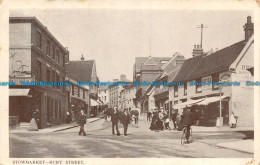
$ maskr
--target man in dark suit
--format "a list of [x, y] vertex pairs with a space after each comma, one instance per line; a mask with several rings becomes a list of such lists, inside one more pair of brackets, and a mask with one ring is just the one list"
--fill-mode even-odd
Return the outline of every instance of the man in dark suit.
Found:
[[120, 133], [118, 129], [119, 114], [117, 108], [118, 107], [114, 107], [114, 109], [112, 113], [111, 114], [112, 129], [112, 133], [114, 136], [114, 127], [116, 127], [117, 135], [118, 136], [120, 136]]
[[122, 121], [121, 121], [123, 125], [124, 129], [124, 135], [127, 136], [127, 134], [128, 124], [129, 124], [131, 119], [130, 114], [129, 114], [127, 109], [125, 109], [123, 114], [122, 117]]
[[80, 129], [79, 134], [80, 136], [82, 132], [85, 137], [86, 135], [86, 134], [84, 130], [84, 124], [86, 124], [86, 116], [84, 112], [84, 110], [81, 110], [77, 115], [77, 123], [80, 125]]

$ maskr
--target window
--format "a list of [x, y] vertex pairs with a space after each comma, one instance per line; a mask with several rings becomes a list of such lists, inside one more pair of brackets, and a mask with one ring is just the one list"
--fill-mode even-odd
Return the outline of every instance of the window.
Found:
[[65, 77], [63, 77], [63, 86], [62, 84], [63, 89], [63, 93], [65, 93], [65, 91], [66, 87], [64, 83], [65, 83]]
[[65, 67], [65, 55], [62, 56], [63, 60], [63, 67]]
[[54, 61], [55, 59], [55, 47], [56, 46], [52, 45], [52, 57]]
[[59, 101], [55, 100], [55, 118], [59, 117], [58, 116], [58, 102]]
[[103, 92], [106, 93], [106, 90]]
[[184, 96], [188, 95], [187, 94], [187, 82], [184, 82]]
[[174, 97], [178, 97], [178, 86], [176, 84], [174, 87]]
[[[212, 75], [212, 82], [216, 82], [215, 83], [219, 82], [219, 73], [216, 73]], [[212, 85], [212, 90], [218, 90], [219, 88], [219, 86], [216, 86]]]
[[80, 88], [78, 88], [78, 97], [80, 97]]
[[46, 81], [49, 82], [51, 81], [51, 74], [49, 69], [47, 69], [46, 74]]
[[60, 62], [59, 55], [59, 51], [57, 49], [56, 54], [56, 60], [59, 65]]
[[[52, 81], [55, 82], [56, 74], [56, 73], [53, 69], [52, 74]], [[55, 86], [52, 87], [55, 88]]]
[[74, 85], [72, 85], [72, 94], [74, 97]]
[[42, 73], [41, 66], [41, 62], [39, 61], [37, 61], [37, 76], [38, 80], [40, 80], [41, 82], [42, 78], [41, 80]]
[[51, 99], [51, 115], [53, 119], [55, 116], [55, 112], [54, 99]]
[[195, 85], [196, 91], [196, 93], [202, 93], [201, 79], [197, 79], [196, 82], [199, 83]]
[[41, 41], [42, 37], [41, 39], [41, 33], [38, 31], [37, 30], [36, 37], [36, 46], [41, 49], [42, 44]]
[[104, 100], [106, 103], [106, 96], [104, 96]]
[[50, 43], [51, 42], [47, 41], [46, 50], [46, 55], [49, 56], [50, 56]]
[[85, 90], [83, 88], [83, 99], [85, 99]]
[[[59, 82], [60, 80], [58, 74], [56, 74], [56, 82]], [[60, 86], [57, 85], [57, 88], [60, 89]]]
[[61, 108], [61, 101], [58, 101], [59, 113], [59, 117], [60, 119], [62, 115]]

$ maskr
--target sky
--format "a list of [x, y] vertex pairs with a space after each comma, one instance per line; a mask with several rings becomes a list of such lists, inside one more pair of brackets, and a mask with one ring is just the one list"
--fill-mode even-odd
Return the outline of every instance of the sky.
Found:
[[120, 74], [126, 74], [127, 79], [133, 80], [133, 65], [135, 62], [135, 57], [146, 57], [150, 56], [159, 57], [170, 57], [177, 51], [186, 58], [191, 58], [194, 44], [200, 44], [201, 32], [197, 26], [203, 23], [206, 27], [203, 32], [203, 49], [206, 52], [213, 48], [219, 50], [240, 41], [244, 39], [244, 33], [243, 26], [246, 22], [247, 16], [252, 16], [253, 21], [253, 12], [245, 10], [176, 10], [135, 9], [133, 10], [125, 9], [35, 9], [27, 10], [10, 10], [10, 16], [34, 16], [44, 25], [48, 28], [48, 29], [64, 47], [68, 47], [70, 54], [70, 60], [80, 60], [82, 54], [86, 60], [95, 60], [96, 64], [97, 72], [100, 81], [110, 81], [120, 77]]

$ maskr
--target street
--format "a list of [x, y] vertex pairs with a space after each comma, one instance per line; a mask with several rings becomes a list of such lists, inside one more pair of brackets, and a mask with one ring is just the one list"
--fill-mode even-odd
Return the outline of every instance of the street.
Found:
[[179, 131], [168, 130], [159, 132], [149, 131], [149, 123], [142, 118], [139, 122], [139, 127], [131, 123], [128, 129], [128, 136], [123, 136], [123, 128], [121, 125], [119, 128], [121, 136], [112, 135], [111, 126], [111, 122], [103, 119], [85, 125], [87, 136], [78, 136], [79, 127], [57, 132], [43, 133], [34, 132], [14, 133], [10, 133], [10, 157], [17, 158], [97, 158], [147, 158], [151, 157], [164, 158], [172, 158], [176, 157], [189, 158], [197, 157], [198, 158], [246, 158], [253, 157], [253, 154], [219, 147], [216, 145], [219, 143], [237, 141], [246, 138], [246, 135], [240, 132], [193, 131], [193, 140], [191, 144], [180, 145], [180, 140], [181, 132]]

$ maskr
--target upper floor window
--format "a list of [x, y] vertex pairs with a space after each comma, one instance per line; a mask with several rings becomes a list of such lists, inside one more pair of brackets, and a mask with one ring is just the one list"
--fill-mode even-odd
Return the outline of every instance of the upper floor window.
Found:
[[[216, 82], [215, 83], [219, 82], [219, 73], [214, 73], [212, 76], [212, 82]], [[217, 90], [220, 88], [217, 86], [212, 85], [212, 90]]]
[[202, 93], [202, 90], [201, 79], [197, 79], [196, 82], [199, 83], [195, 85], [196, 91], [196, 93]]
[[174, 87], [174, 97], [178, 97], [178, 86], [176, 84]]
[[184, 96], [188, 95], [187, 94], [187, 82], [185, 82], [184, 85]]
[[40, 32], [38, 31], [37, 30], [36, 37], [36, 46], [41, 49], [42, 43], [41, 44], [42, 37]]
[[59, 55], [59, 51], [57, 49], [56, 52], [56, 58], [58, 65], [60, 62]]
[[[59, 76], [60, 75], [56, 74], [56, 82], [59, 82], [60, 80]], [[57, 85], [57, 88], [60, 89], [60, 86]]]
[[53, 60], [55, 60], [55, 47], [56, 46], [52, 45], [52, 53], [51, 51], [52, 55]]
[[[52, 81], [55, 82], [56, 80], [56, 73], [53, 69], [52, 74]], [[55, 88], [55, 86], [52, 87]]]
[[49, 82], [51, 81], [51, 74], [49, 69], [47, 69], [46, 72], [46, 81]]
[[37, 76], [39, 80], [43, 80], [40, 78], [42, 78], [42, 74], [41, 63], [40, 61], [37, 61]]
[[46, 55], [49, 56], [50, 56], [50, 43], [51, 42], [47, 41], [46, 48]]

